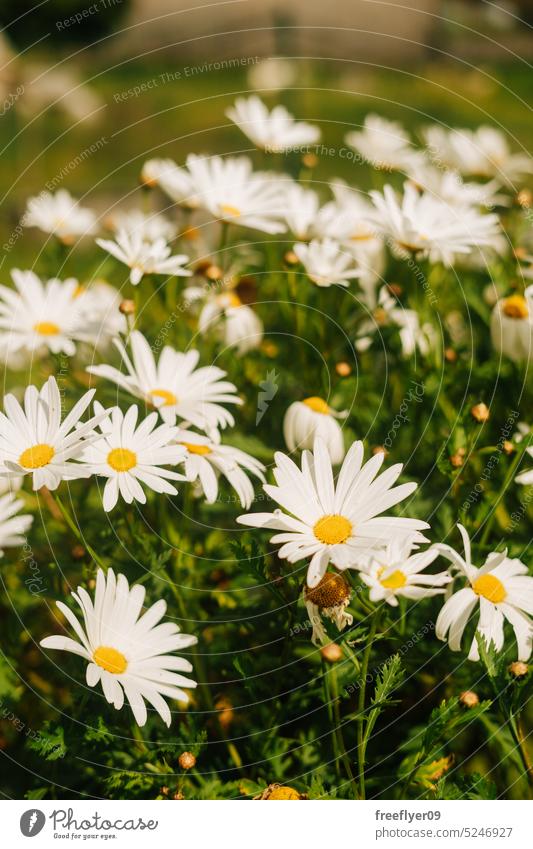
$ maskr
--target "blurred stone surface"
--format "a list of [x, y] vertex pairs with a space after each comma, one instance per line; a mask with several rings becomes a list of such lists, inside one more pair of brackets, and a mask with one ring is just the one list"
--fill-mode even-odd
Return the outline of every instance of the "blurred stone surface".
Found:
[[209, 57], [213, 62], [230, 56], [283, 54], [323, 57], [355, 56], [372, 61], [421, 56], [431, 41], [441, 0], [412, 0], [407, 4], [399, 0], [337, 0], [333, 5], [318, 0], [290, 0], [284, 3], [279, 0], [233, 0], [216, 6], [204, 0], [195, 6], [188, 0], [133, 0], [132, 9], [122, 38], [127, 39], [129, 49], [140, 45], [145, 49], [164, 48], [183, 55]]

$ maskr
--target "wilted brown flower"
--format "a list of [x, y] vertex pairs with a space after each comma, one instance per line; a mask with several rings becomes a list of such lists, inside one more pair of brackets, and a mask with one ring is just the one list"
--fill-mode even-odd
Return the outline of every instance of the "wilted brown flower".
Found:
[[312, 588], [306, 587], [305, 592], [305, 596], [306, 600], [311, 602], [321, 610], [335, 607], [345, 603], [350, 598], [351, 592], [349, 585], [343, 577], [339, 574], [331, 573], [327, 573], [319, 582], [316, 587]]

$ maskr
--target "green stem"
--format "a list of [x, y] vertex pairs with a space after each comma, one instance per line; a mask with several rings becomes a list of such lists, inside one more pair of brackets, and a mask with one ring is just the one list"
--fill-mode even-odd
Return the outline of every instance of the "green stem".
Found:
[[347, 753], [343, 733], [340, 712], [340, 701], [339, 697], [337, 673], [336, 665], [334, 665], [330, 672], [331, 678], [331, 689], [333, 700], [333, 708], [334, 718], [341, 758], [347, 775], [354, 789], [355, 795], [357, 799], [357, 786], [349, 757]]
[[524, 438], [516, 455], [509, 467], [502, 486], [494, 502], [492, 502], [489, 512], [486, 517], [486, 522], [480, 542], [480, 546], [486, 543], [496, 514], [496, 511], [508, 488], [515, 476], [516, 471], [525, 453], [531, 444], [533, 435], [533, 428]]
[[526, 747], [526, 742], [522, 734], [518, 718], [510, 712], [508, 718], [510, 731], [519, 753], [528, 787], [529, 799], [533, 798], [533, 767], [529, 758], [529, 754]]
[[361, 667], [361, 685], [359, 690], [358, 707], [358, 726], [357, 730], [358, 746], [358, 760], [359, 794], [361, 799], [365, 799], [365, 755], [368, 741], [365, 736], [364, 731], [364, 715], [366, 696], [366, 680], [371, 652], [377, 629], [380, 609], [376, 608], [372, 617], [369, 633], [365, 647]]
[[338, 739], [333, 707], [334, 699], [330, 689], [330, 684], [329, 673], [325, 666], [325, 662], [322, 658], [322, 676], [324, 691], [324, 698], [326, 705], [328, 716], [328, 723], [330, 730], [334, 759], [337, 777], [340, 777], [340, 767], [339, 763], [340, 753], [338, 749]]
[[88, 552], [91, 557], [102, 569], [107, 570], [107, 566], [96, 552], [84, 537], [75, 521], [57, 493], [52, 491], [51, 495], [60, 511], [66, 523], [81, 544]]

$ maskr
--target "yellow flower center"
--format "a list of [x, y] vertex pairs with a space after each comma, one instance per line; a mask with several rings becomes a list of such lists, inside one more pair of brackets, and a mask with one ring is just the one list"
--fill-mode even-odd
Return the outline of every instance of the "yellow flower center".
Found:
[[115, 448], [110, 451], [107, 457], [107, 462], [111, 467], [114, 470], [118, 472], [125, 472], [136, 466], [137, 462], [137, 455], [132, 451], [125, 448]]
[[238, 208], [228, 204], [222, 204], [220, 207], [222, 214], [226, 217], [241, 217], [241, 212]]
[[185, 446], [190, 453], [200, 455], [205, 455], [211, 453], [211, 449], [208, 445], [194, 444], [183, 442], [179, 444], [181, 444]]
[[404, 573], [400, 570], [395, 570], [387, 577], [383, 579], [380, 579], [380, 582], [384, 588], [394, 590], [402, 588], [407, 583], [407, 579]]
[[491, 574], [485, 574], [476, 579], [472, 585], [472, 589], [477, 595], [482, 596], [495, 605], [504, 601], [507, 595], [504, 585], [498, 578]]
[[19, 464], [28, 469], [33, 469], [40, 468], [48, 464], [52, 459], [54, 457], [55, 451], [53, 447], [44, 443], [42, 444], [38, 444], [23, 451], [19, 458]]
[[317, 396], [312, 396], [305, 399], [301, 402], [315, 412], [326, 415], [329, 414], [330, 409], [327, 403], [321, 398]]
[[58, 325], [52, 322], [45, 321], [36, 323], [33, 328], [35, 332], [41, 335], [45, 336], [49, 336], [56, 335], [60, 333], [60, 329]]
[[324, 544], [329, 545], [333, 545], [343, 543], [349, 538], [352, 533], [352, 526], [349, 520], [338, 514], [325, 515], [315, 523], [313, 530], [315, 537]]
[[281, 786], [273, 789], [269, 795], [268, 794], [267, 800], [300, 800], [300, 794], [294, 789], [288, 786]]
[[516, 294], [503, 300], [502, 310], [507, 317], [519, 319], [523, 319], [528, 318], [529, 313], [527, 301], [522, 295]]
[[127, 669], [128, 663], [124, 655], [114, 648], [106, 646], [99, 646], [93, 654], [93, 659], [96, 664], [108, 672], [115, 674], [122, 674]]
[[167, 390], [163, 389], [155, 389], [151, 390], [149, 394], [153, 397], [162, 398], [164, 402], [163, 406], [171, 406], [176, 404], [178, 399], [173, 393]]
[[242, 302], [237, 294], [233, 292], [229, 292], [220, 296], [220, 302], [226, 307], [238, 307], [242, 305]]

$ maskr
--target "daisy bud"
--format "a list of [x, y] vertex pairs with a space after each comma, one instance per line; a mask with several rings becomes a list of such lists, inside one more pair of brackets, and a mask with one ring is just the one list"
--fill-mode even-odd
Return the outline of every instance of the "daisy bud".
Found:
[[71, 551], [72, 557], [76, 560], [80, 560], [84, 558], [86, 554], [86, 550], [83, 546], [78, 544], [73, 547]]
[[185, 797], [184, 796], [180, 791], [176, 791], [172, 798], [175, 800], [184, 800]]
[[389, 283], [391, 284], [387, 284], [387, 288], [390, 292], [393, 295], [397, 297], [401, 296], [403, 292], [403, 288], [400, 284], [394, 283]]
[[352, 371], [352, 368], [349, 363], [343, 361], [336, 364], [335, 369], [338, 375], [342, 377], [346, 377], [350, 375]]
[[271, 784], [262, 792], [264, 793], [254, 798], [257, 800], [301, 800], [306, 798], [305, 795], [301, 794], [295, 789], [289, 786], [285, 786], [278, 784]]
[[447, 348], [445, 351], [445, 358], [447, 362], [453, 363], [457, 361], [457, 355], [456, 351], [452, 348]]
[[343, 654], [341, 648], [338, 644], [334, 643], [330, 643], [327, 645], [322, 647], [320, 652], [323, 659], [330, 663], [334, 663], [342, 659]]
[[519, 205], [524, 208], [529, 209], [533, 202], [533, 196], [532, 192], [528, 189], [522, 189], [517, 195], [516, 199]]
[[299, 262], [299, 258], [294, 251], [287, 251], [284, 255], [283, 259], [284, 259], [285, 264], [292, 266], [293, 265], [297, 265]]
[[318, 157], [315, 153], [309, 152], [302, 156], [302, 163], [305, 168], [312, 169], [317, 166], [319, 161]]
[[284, 418], [283, 429], [286, 444], [290, 451], [312, 449], [316, 437], [321, 437], [326, 444], [333, 464], [341, 463], [345, 455], [343, 434], [340, 426], [336, 419], [345, 415], [344, 413], [337, 413], [321, 398], [317, 396], [311, 396], [300, 402], [295, 402], [289, 406]]
[[224, 275], [223, 270], [218, 266], [211, 264], [206, 268], [204, 272], [204, 276], [209, 280], [215, 282], [222, 279]]
[[160, 795], [167, 796], [168, 796], [169, 792], [169, 790], [168, 786], [164, 786], [160, 787]]
[[483, 403], [475, 405], [471, 408], [471, 414], [475, 421], [479, 423], [483, 423], [487, 421], [490, 416], [490, 412], [488, 407]]
[[511, 663], [509, 667], [509, 671], [512, 676], [516, 678], [520, 678], [526, 676], [528, 673], [528, 664], [522, 661], [516, 661]]
[[119, 311], [124, 315], [131, 315], [135, 313], [135, 304], [133, 300], [129, 299], [125, 299], [120, 303], [119, 307]]
[[503, 443], [503, 450], [505, 454], [509, 455], [513, 453], [515, 449], [515, 448], [512, 442], [506, 439]]
[[459, 700], [461, 704], [465, 707], [469, 709], [476, 707], [479, 703], [479, 697], [475, 692], [471, 691], [465, 691], [459, 696]]
[[196, 762], [196, 757], [190, 752], [185, 752], [180, 755], [179, 760], [179, 765], [182, 769], [186, 770], [190, 770], [195, 766]]
[[464, 464], [465, 449], [460, 447], [457, 452], [450, 456], [450, 462], [453, 468], [459, 468]]
[[266, 356], [271, 358], [276, 357], [279, 352], [278, 346], [271, 342], [265, 340], [262, 344], [262, 349]]
[[522, 246], [518, 246], [513, 249], [513, 253], [516, 259], [520, 261], [525, 259], [528, 255], [528, 253], [527, 249]]
[[218, 721], [222, 729], [225, 730], [230, 726], [234, 719], [233, 705], [229, 699], [223, 697], [216, 702], [215, 705], [216, 710], [219, 711], [218, 717]]

